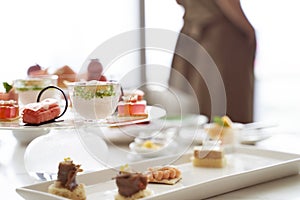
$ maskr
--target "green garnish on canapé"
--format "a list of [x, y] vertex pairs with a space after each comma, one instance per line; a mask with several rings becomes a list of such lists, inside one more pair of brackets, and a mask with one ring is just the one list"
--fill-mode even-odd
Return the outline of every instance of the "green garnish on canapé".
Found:
[[115, 94], [114, 86], [112, 85], [106, 85], [96, 86], [93, 85], [89, 86], [75, 86], [74, 89], [74, 96], [80, 97], [86, 100], [89, 100], [95, 98], [101, 98], [105, 97], [114, 96]]
[[13, 86], [6, 82], [3, 82], [3, 87], [5, 88], [5, 92], [8, 93], [13, 87]]
[[226, 121], [228, 120], [223, 120], [226, 118], [223, 116], [224, 117], [216, 116], [213, 118], [213, 122], [221, 126], [226, 127], [230, 127], [230, 124]]

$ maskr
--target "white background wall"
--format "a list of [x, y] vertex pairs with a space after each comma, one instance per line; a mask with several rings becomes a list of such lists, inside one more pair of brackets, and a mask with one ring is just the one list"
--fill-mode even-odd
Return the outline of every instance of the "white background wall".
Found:
[[258, 45], [256, 63], [255, 69], [257, 82], [256, 95], [256, 119], [263, 121], [276, 121], [282, 127], [283, 131], [288, 130], [292, 130], [299, 132], [295, 125], [298, 124], [298, 117], [300, 112], [300, 108], [299, 104], [300, 100], [300, 62], [299, 58], [300, 32], [300, 27], [298, 22], [300, 17], [299, 11], [300, 1], [294, 0], [288, 0], [284, 1], [278, 0], [242, 0], [244, 7], [246, 13], [256, 29], [258, 40]]
[[[67, 65], [77, 71], [81, 68], [84, 62], [92, 51], [105, 41], [116, 35], [139, 27], [138, 6], [138, 0], [47, 0], [43, 1], [35, 0], [13, 0], [9, 1], [0, 1], [0, 63], [1, 69], [0, 78], [0, 82], [7, 81], [12, 81], [13, 79], [25, 77], [28, 67], [38, 64], [45, 68], [50, 68], [55, 69]], [[126, 66], [122, 60], [116, 63], [118, 69], [130, 68], [138, 59], [126, 59]]]

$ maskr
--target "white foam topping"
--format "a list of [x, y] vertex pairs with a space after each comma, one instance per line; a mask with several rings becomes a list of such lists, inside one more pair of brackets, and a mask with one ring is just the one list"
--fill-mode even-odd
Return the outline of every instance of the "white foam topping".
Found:
[[33, 111], [37, 111], [41, 109], [50, 109], [48, 108], [52, 105], [58, 105], [58, 100], [53, 98], [47, 98], [45, 99], [40, 102], [30, 103], [26, 105], [25, 104], [25, 109], [28, 109]]

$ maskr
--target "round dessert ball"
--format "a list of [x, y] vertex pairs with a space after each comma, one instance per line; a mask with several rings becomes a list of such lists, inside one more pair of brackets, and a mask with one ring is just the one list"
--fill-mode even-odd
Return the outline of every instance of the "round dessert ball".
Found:
[[48, 74], [47, 70], [43, 70], [41, 66], [37, 64], [36, 65], [30, 66], [27, 71], [27, 75], [44, 75]]
[[27, 73], [29, 75], [33, 74], [33, 73], [43, 69], [41, 67], [41, 66], [37, 64], [35, 65], [34, 65], [28, 68]]
[[88, 81], [93, 80], [100, 80], [102, 76], [103, 71], [103, 67], [101, 63], [100, 63], [98, 59], [91, 59], [90, 63], [89, 63], [87, 71], [88, 71], [88, 75], [87, 79]]

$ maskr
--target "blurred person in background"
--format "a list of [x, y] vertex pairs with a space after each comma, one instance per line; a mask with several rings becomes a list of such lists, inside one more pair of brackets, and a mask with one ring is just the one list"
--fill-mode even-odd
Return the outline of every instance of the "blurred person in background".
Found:
[[[184, 23], [181, 33], [192, 38], [200, 44], [208, 53], [216, 65], [219, 71], [225, 87], [226, 99], [226, 113], [214, 113], [214, 115], [228, 115], [234, 122], [248, 123], [253, 121], [254, 93], [254, 64], [256, 49], [256, 42], [255, 31], [242, 10], [241, 4], [239, 0], [177, 0], [177, 3], [181, 5], [186, 10], [183, 17]], [[200, 114], [206, 115], [210, 120], [214, 117], [211, 111], [211, 97], [209, 93], [208, 88], [201, 74], [197, 70], [198, 66], [194, 66], [179, 55], [174, 54], [169, 82], [170, 86], [184, 90], [184, 86], [180, 85], [180, 81], [176, 77], [175, 73], [180, 73], [191, 85], [197, 97], [200, 111]], [[182, 42], [183, 38], [179, 36], [175, 49], [186, 48]], [[201, 56], [193, 55], [199, 59], [201, 59]], [[188, 52], [192, 54], [196, 52]]]

